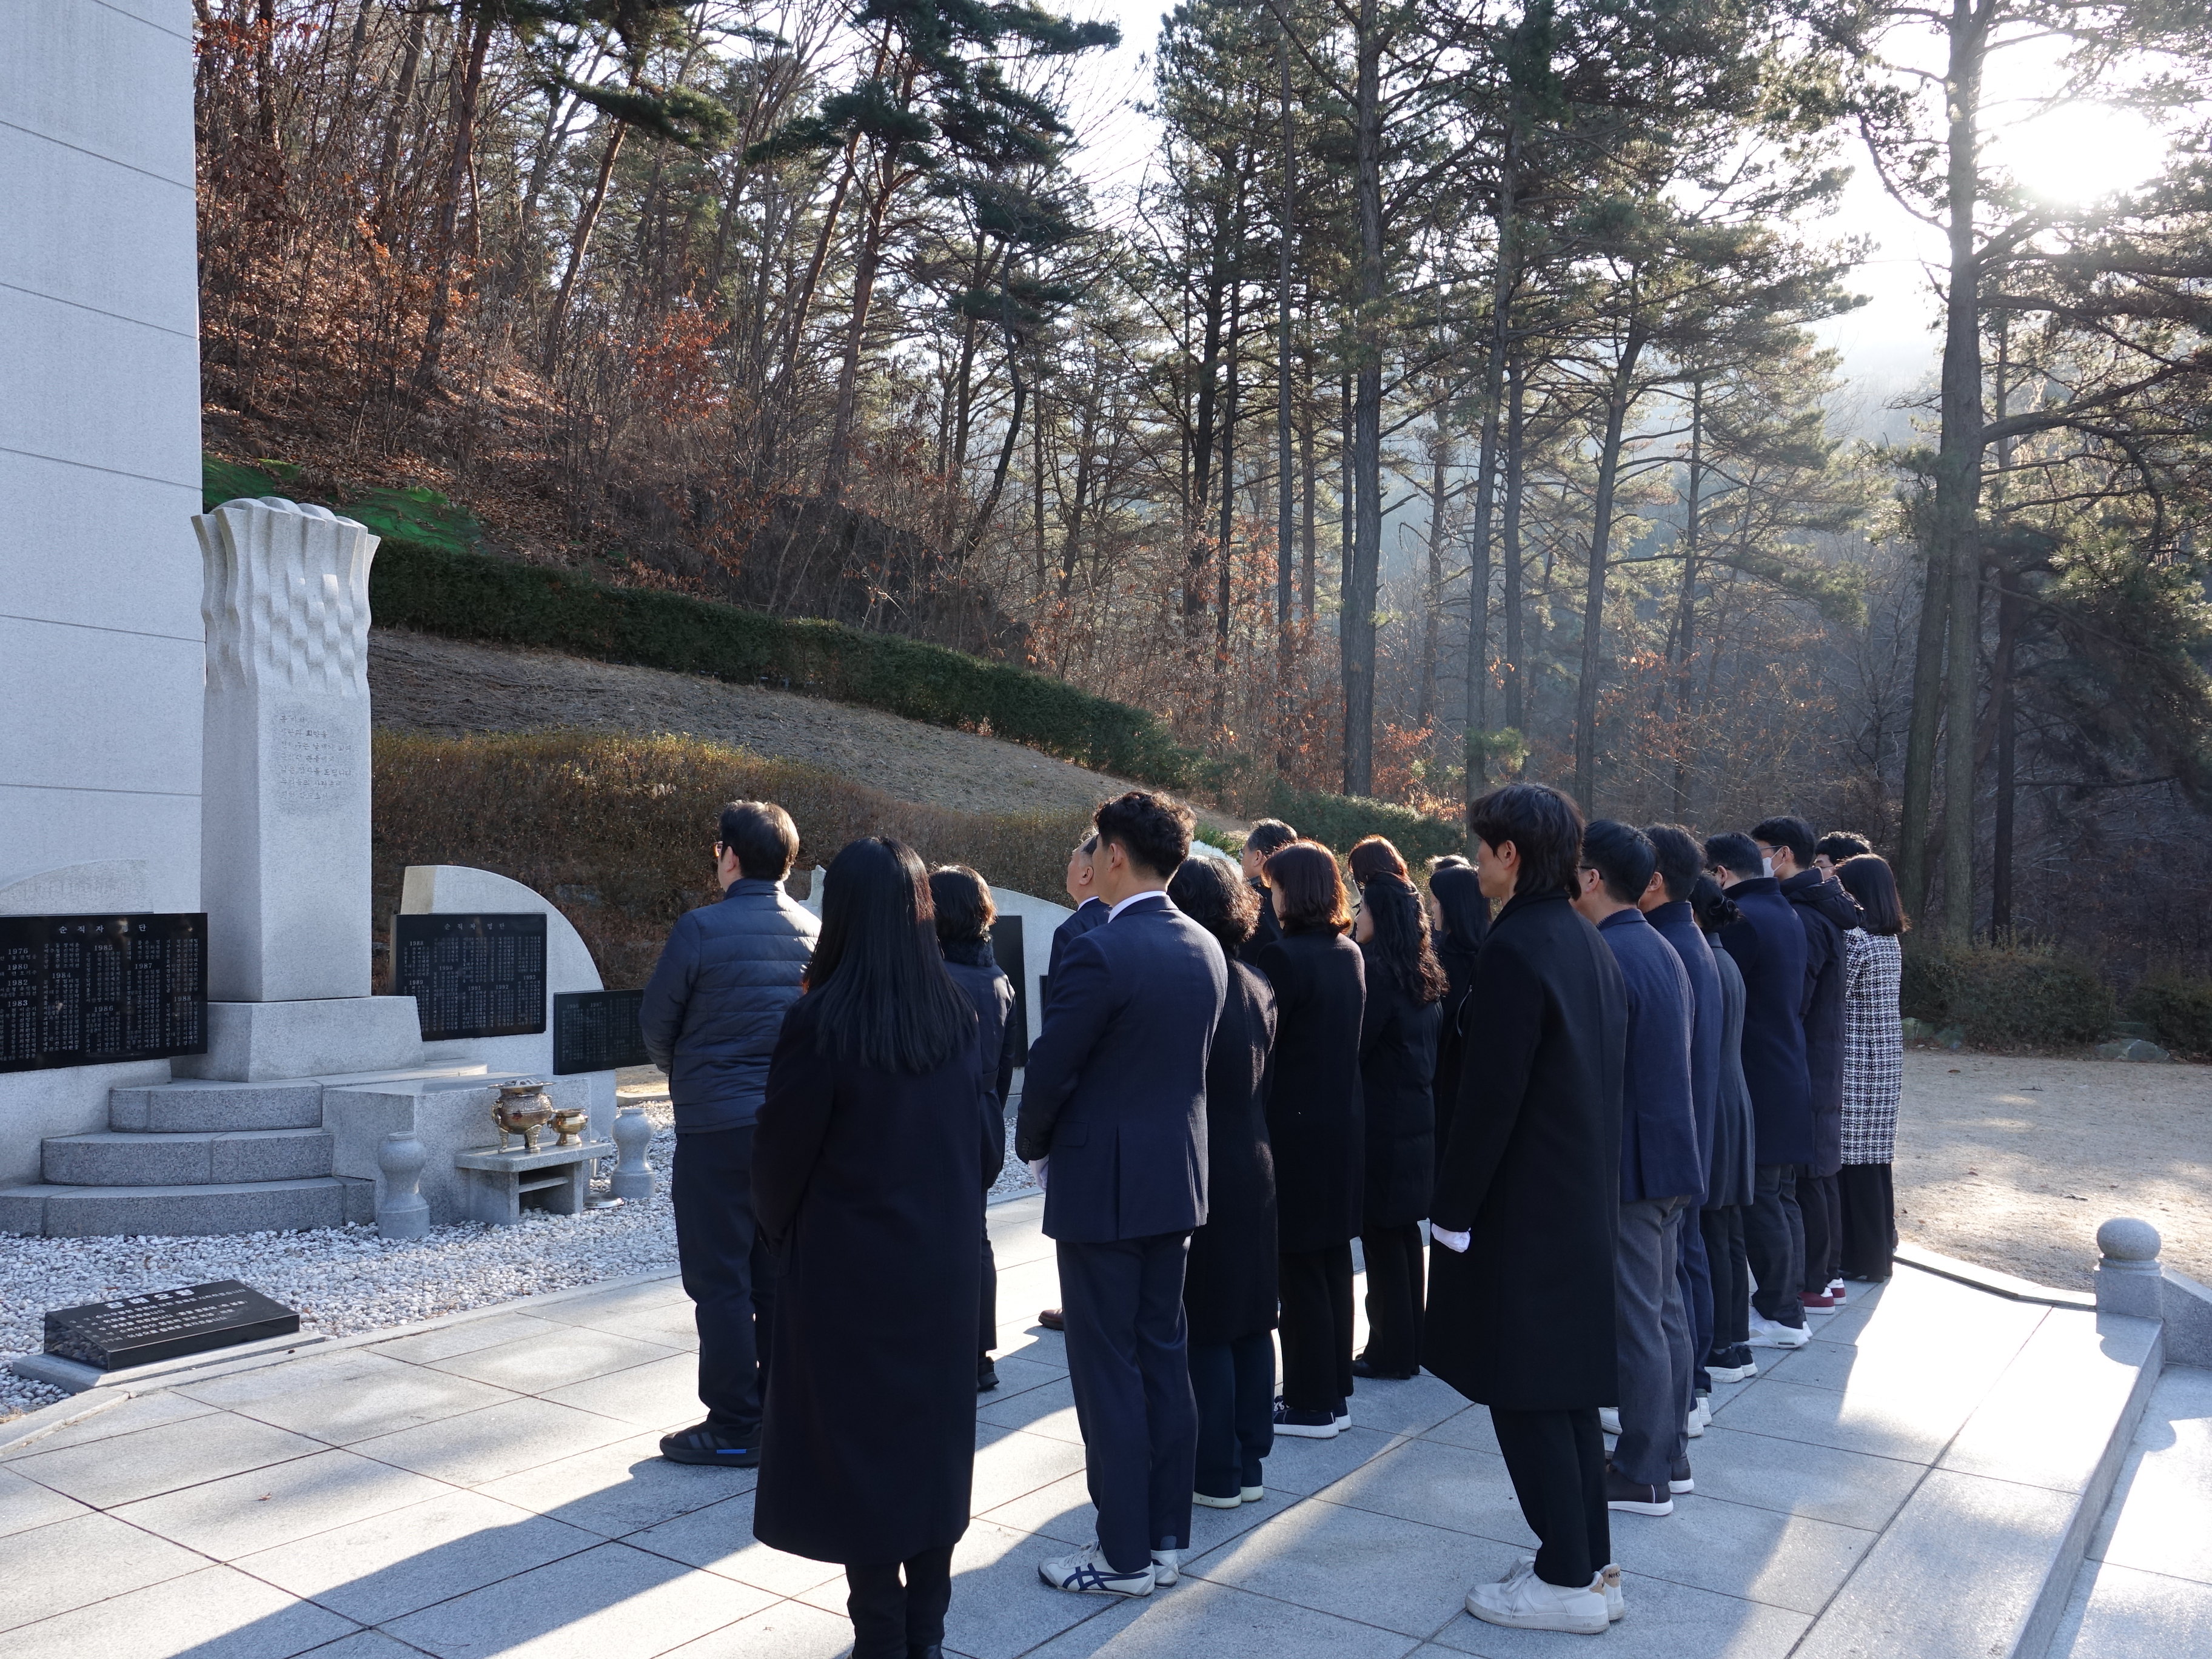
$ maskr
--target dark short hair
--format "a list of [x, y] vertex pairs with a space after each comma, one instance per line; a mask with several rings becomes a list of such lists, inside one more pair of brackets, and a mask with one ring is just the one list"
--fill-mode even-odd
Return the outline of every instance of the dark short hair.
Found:
[[1431, 862], [1430, 890], [1436, 899], [1443, 923], [1442, 939], [1463, 952], [1478, 950], [1487, 933], [1490, 920], [1489, 902], [1480, 892], [1479, 877], [1472, 866], [1459, 855], [1445, 855]]
[[1705, 859], [1709, 867], [1721, 868], [1741, 877], [1754, 877], [1764, 873], [1764, 856], [1751, 836], [1735, 832], [1728, 832], [1709, 838], [1705, 844]]
[[1814, 855], [1815, 838], [1810, 824], [1801, 817], [1782, 815], [1764, 819], [1752, 829], [1751, 837], [1754, 842], [1789, 849], [1800, 867], [1810, 867]]
[[893, 839], [871, 837], [854, 841], [841, 850], [826, 872], [820, 934], [805, 975], [804, 1005], [813, 1005], [818, 1053], [879, 1070], [915, 1074], [929, 1073], [958, 1055], [973, 1042], [978, 1019], [972, 1005], [947, 970], [935, 930], [931, 889], [921, 860], [911, 848]]
[[1276, 917], [1284, 933], [1324, 930], [1342, 933], [1352, 927], [1352, 917], [1334, 855], [1327, 847], [1315, 841], [1300, 839], [1271, 854], [1264, 868], [1265, 880], [1273, 893]]
[[1120, 844], [1133, 864], [1163, 878], [1170, 876], [1188, 855], [1195, 820], [1191, 810], [1164, 794], [1132, 790], [1099, 806], [1093, 817], [1100, 845], [1110, 842]]
[[935, 933], [940, 943], [951, 944], [987, 939], [997, 912], [988, 884], [975, 870], [965, 866], [942, 866], [930, 872], [928, 883], [935, 913]]
[[1099, 838], [1095, 830], [1081, 839], [1072, 850], [1072, 854], [1079, 854], [1087, 858], [1095, 856], [1099, 842]]
[[1703, 851], [1692, 833], [1680, 824], [1656, 824], [1645, 827], [1644, 833], [1652, 845], [1657, 871], [1663, 878], [1668, 901], [1679, 902], [1688, 900], [1705, 864]]
[[1255, 821], [1245, 838], [1244, 849], [1266, 857], [1297, 839], [1297, 832], [1291, 826], [1276, 818], [1261, 818]]
[[1167, 889], [1169, 899], [1183, 914], [1213, 936], [1226, 952], [1234, 952], [1249, 940], [1256, 926], [1260, 897], [1241, 877], [1235, 866], [1219, 859], [1187, 859], [1170, 880]]
[[1819, 839], [1814, 847], [1814, 855], [1826, 857], [1838, 866], [1849, 858], [1872, 854], [1874, 848], [1867, 838], [1852, 832], [1832, 831]]
[[1595, 820], [1584, 828], [1580, 861], [1598, 870], [1605, 891], [1618, 903], [1636, 904], [1645, 890], [1656, 866], [1652, 844], [1641, 830], [1615, 820]]
[[1581, 814], [1573, 802], [1558, 791], [1542, 784], [1518, 782], [1491, 792], [1474, 802], [1468, 811], [1468, 830], [1482, 842], [1494, 848], [1512, 843], [1520, 860], [1516, 895], [1541, 893], [1573, 887], [1583, 826]]
[[1869, 852], [1850, 857], [1836, 865], [1837, 879], [1858, 903], [1863, 929], [1872, 935], [1897, 936], [1909, 930], [1911, 923], [1903, 908], [1893, 872], [1886, 860]]
[[1410, 876], [1404, 859], [1390, 842], [1380, 835], [1370, 835], [1356, 842], [1347, 855], [1346, 862], [1352, 883], [1363, 889], [1379, 875], [1391, 876], [1406, 882]]
[[1712, 876], [1702, 873], [1697, 879], [1690, 900], [1694, 917], [1700, 930], [1708, 933], [1716, 933], [1741, 920], [1741, 909]]
[[800, 839], [792, 817], [781, 806], [771, 802], [738, 800], [727, 803], [720, 812], [719, 846], [737, 856], [742, 877], [753, 879], [782, 880], [788, 874], [798, 855]]

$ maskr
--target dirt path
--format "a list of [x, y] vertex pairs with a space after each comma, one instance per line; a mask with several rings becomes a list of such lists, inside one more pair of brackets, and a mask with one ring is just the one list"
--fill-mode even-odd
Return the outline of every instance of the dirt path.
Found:
[[[1123, 781], [1067, 763], [1015, 744], [784, 691], [734, 684], [706, 677], [595, 661], [562, 653], [377, 629], [370, 635], [368, 672], [375, 724], [389, 728], [441, 734], [564, 728], [681, 732], [729, 743], [758, 754], [810, 762], [918, 803], [994, 814], [1085, 810], [1132, 787]], [[1200, 815], [1212, 828], [1242, 830], [1240, 821], [1209, 811]]]
[[1901, 1237], [1928, 1248], [2050, 1285], [2090, 1289], [2097, 1226], [2114, 1215], [2135, 1216], [2153, 1224], [2164, 1237], [2163, 1261], [2179, 1271], [2212, 1285], [2212, 1067], [1913, 1052], [1907, 1054], [1894, 1176]]

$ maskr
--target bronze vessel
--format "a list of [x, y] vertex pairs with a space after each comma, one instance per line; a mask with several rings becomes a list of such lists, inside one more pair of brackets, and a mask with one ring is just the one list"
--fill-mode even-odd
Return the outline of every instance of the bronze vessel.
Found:
[[588, 1113], [581, 1108], [555, 1109], [550, 1121], [558, 1137], [556, 1145], [563, 1147], [581, 1146], [583, 1132], [589, 1125]]
[[539, 1150], [537, 1139], [539, 1129], [554, 1117], [554, 1109], [538, 1081], [528, 1080], [499, 1085], [499, 1097], [492, 1108], [492, 1115], [500, 1133], [499, 1152], [509, 1151], [509, 1134], [521, 1133], [525, 1152], [534, 1152]]

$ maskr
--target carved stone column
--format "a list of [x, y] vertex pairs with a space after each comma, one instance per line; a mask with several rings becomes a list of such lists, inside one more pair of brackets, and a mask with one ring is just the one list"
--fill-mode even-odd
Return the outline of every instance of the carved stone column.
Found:
[[321, 507], [270, 498], [234, 501], [193, 520], [204, 550], [206, 668], [203, 776], [202, 902], [210, 916], [210, 995], [212, 1001], [258, 1003], [366, 997], [371, 989], [369, 706], [366, 674], [368, 572], [379, 538]]

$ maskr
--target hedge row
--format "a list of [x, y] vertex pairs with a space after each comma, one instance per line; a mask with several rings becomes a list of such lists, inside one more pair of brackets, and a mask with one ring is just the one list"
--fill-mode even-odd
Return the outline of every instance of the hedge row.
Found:
[[561, 649], [581, 655], [740, 681], [781, 684], [936, 725], [981, 729], [1087, 767], [1182, 790], [1206, 782], [1205, 757], [1179, 744], [1158, 717], [1030, 671], [991, 664], [941, 647], [815, 619], [774, 617], [679, 594], [616, 586], [572, 572], [402, 540], [386, 540], [371, 568], [370, 609], [377, 624]]
[[1931, 939], [1914, 939], [1905, 951], [1900, 1000], [1902, 1014], [1940, 1026], [1960, 1026], [1967, 1042], [1982, 1048], [2033, 1048], [2094, 1044], [2108, 1035], [2118, 1014], [2113, 994], [2088, 962], [2037, 946], [1977, 945], [1965, 949]]

